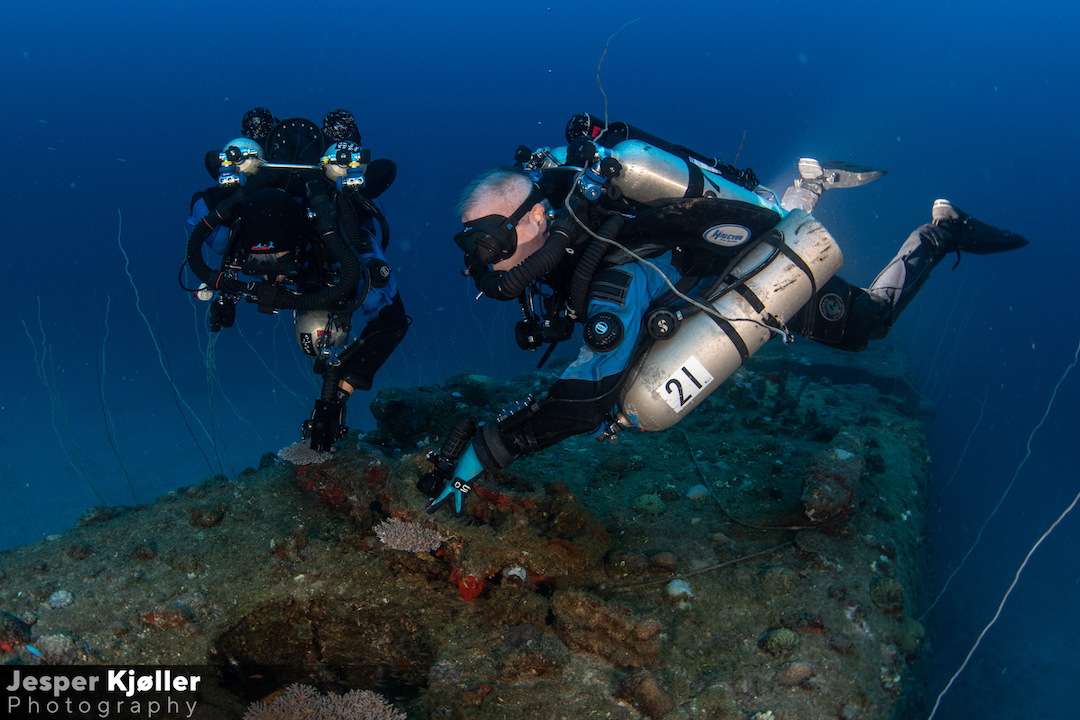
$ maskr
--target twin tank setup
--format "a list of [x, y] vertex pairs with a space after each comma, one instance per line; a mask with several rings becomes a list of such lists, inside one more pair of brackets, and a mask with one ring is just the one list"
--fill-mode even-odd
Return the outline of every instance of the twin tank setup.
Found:
[[[677, 331], [655, 342], [627, 371], [618, 400], [617, 425], [651, 431], [669, 429], [698, 406], [770, 338], [777, 334], [843, 265], [842, 252], [830, 234], [814, 217], [801, 210], [784, 211], [772, 198], [763, 196], [743, 185], [756, 186], [756, 179], [740, 184], [737, 171], [624, 125], [612, 124], [606, 132], [619, 125], [627, 137], [600, 151], [603, 156], [618, 160], [619, 172], [606, 180], [605, 188], [636, 203], [648, 205], [678, 198], [713, 198], [773, 211], [780, 220], [771, 229], [755, 238], [716, 292], [704, 299], [713, 312], [698, 312], [679, 324]], [[735, 222], [719, 222], [701, 230], [701, 240], [720, 247], [736, 248], [750, 242], [755, 230]], [[565, 160], [565, 147], [548, 151], [544, 167], [553, 167]]]

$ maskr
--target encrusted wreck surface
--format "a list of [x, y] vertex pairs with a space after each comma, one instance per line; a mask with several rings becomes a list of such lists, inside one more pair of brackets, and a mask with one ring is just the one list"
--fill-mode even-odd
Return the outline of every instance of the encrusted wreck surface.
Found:
[[[921, 533], [927, 461], [916, 394], [899, 358], [881, 347], [861, 361], [805, 345], [769, 347], [677, 428], [661, 433], [624, 433], [618, 445], [573, 438], [496, 476], [481, 477], [460, 518], [445, 508], [430, 516], [415, 480], [428, 469], [426, 443], [437, 446], [460, 414], [483, 418], [551, 381], [551, 372], [503, 384], [475, 375], [454, 376], [443, 388], [385, 389], [372, 405], [381, 427], [365, 436], [350, 436], [328, 462], [298, 466], [268, 456], [235, 479], [213, 476], [143, 507], [89, 510], [78, 526], [58, 537], [0, 554], [0, 656], [5, 662], [206, 665], [221, 669], [217, 689], [205, 696], [197, 717], [241, 717], [248, 704], [299, 680], [325, 691], [375, 690], [412, 718], [681, 718], [758, 719], [907, 717], [922, 705], [923, 629], [915, 619], [924, 592]], [[422, 552], [394, 549], [379, 537], [403, 547], [440, 547]], [[408, 538], [409, 528], [426, 528], [422, 537]]]

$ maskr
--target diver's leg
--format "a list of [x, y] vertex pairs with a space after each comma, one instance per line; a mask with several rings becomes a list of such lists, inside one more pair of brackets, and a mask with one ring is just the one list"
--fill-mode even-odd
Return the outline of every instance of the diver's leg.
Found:
[[866, 348], [870, 339], [877, 339], [885, 336], [891, 323], [891, 306], [887, 300], [849, 283], [838, 276], [833, 276], [787, 324], [788, 329], [827, 346], [857, 353]]
[[374, 319], [368, 322], [360, 336], [346, 357], [342, 359], [341, 379], [356, 389], [367, 391], [371, 389], [375, 374], [383, 365], [405, 336], [409, 326], [409, 320], [406, 314], [399, 294], [396, 293], [390, 305], [383, 308]]
[[868, 289], [869, 293], [879, 297], [891, 305], [889, 326], [896, 320], [928, 278], [933, 267], [948, 254], [957, 253], [957, 264], [962, 253], [989, 254], [1015, 249], [1027, 245], [1029, 241], [1018, 234], [988, 225], [962, 212], [946, 200], [936, 200], [932, 210], [933, 222], [922, 226], [912, 233], [894, 258], [881, 272]]
[[884, 338], [900, 315], [928, 279], [933, 268], [950, 253], [988, 254], [1019, 248], [1029, 243], [1021, 236], [983, 223], [967, 215], [945, 200], [938, 200], [933, 206], [933, 222], [920, 227], [912, 233], [868, 289], [857, 288], [838, 277], [831, 278], [788, 325], [791, 330], [829, 346], [851, 351], [863, 351], [870, 340]]

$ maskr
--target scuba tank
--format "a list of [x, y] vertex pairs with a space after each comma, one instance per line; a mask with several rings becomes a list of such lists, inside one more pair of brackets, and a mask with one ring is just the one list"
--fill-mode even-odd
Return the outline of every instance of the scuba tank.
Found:
[[683, 323], [676, 333], [656, 342], [627, 372], [619, 398], [617, 424], [649, 431], [668, 429], [688, 414], [776, 333], [769, 326], [777, 328], [791, 319], [843, 265], [842, 253], [830, 234], [815, 218], [800, 210], [794, 210], [781, 221], [732, 269], [730, 282], [709, 302], [720, 317], [702, 311]]
[[[733, 184], [750, 191], [758, 190], [759, 184], [756, 176], [751, 168], [740, 169], [718, 159], [666, 140], [627, 123], [617, 121], [609, 123], [583, 111], [572, 117], [566, 126], [565, 135], [568, 143], [573, 144], [577, 141], [587, 140], [602, 148], [614, 149], [626, 141], [638, 141], [656, 151], [658, 157], [675, 156], [687, 164], [706, 171]], [[691, 170], [689, 189], [685, 197], [697, 197], [703, 195], [694, 188], [696, 178]], [[711, 196], [706, 192], [704, 196]]]
[[700, 197], [736, 200], [773, 209], [778, 207], [754, 192], [728, 180], [710, 168], [704, 168], [689, 157], [681, 157], [641, 140], [632, 139], [620, 142], [610, 150], [610, 156], [619, 162], [620, 169], [610, 182], [623, 196], [635, 202], [650, 205], [665, 200]]
[[[652, 307], [645, 316], [646, 329], [655, 340], [625, 372], [617, 406], [616, 425], [652, 431], [670, 428], [696, 407], [800, 310], [843, 264], [842, 253], [832, 237], [816, 219], [801, 210], [788, 213], [763, 193], [751, 171], [743, 171], [617, 122], [601, 131], [594, 121], [580, 133], [572, 132], [575, 119], [568, 128], [569, 150], [542, 148], [532, 154], [526, 167], [548, 175], [563, 168], [577, 172], [573, 190], [612, 208], [628, 207], [632, 211], [620, 236], [631, 249], [652, 257], [660, 247], [693, 247], [717, 254], [718, 260], [731, 259], [729, 267], [703, 297], [694, 298], [715, 310], [687, 316], [676, 307]], [[633, 255], [611, 251], [604, 254], [598, 244], [594, 263], [587, 248], [575, 274], [571, 302], [577, 318], [583, 316], [592, 276], [600, 265], [630, 262]], [[679, 222], [685, 237], [674, 238], [662, 230], [670, 222]]]

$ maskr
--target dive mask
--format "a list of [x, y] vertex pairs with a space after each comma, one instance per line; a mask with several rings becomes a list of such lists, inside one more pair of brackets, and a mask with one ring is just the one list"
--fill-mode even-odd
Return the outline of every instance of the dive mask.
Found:
[[528, 196], [518, 208], [508, 217], [497, 215], [488, 215], [466, 223], [463, 230], [454, 236], [455, 243], [468, 255], [478, 260], [482, 265], [493, 265], [514, 255], [517, 247], [516, 227], [522, 217], [544, 198], [540, 188], [534, 184]]

